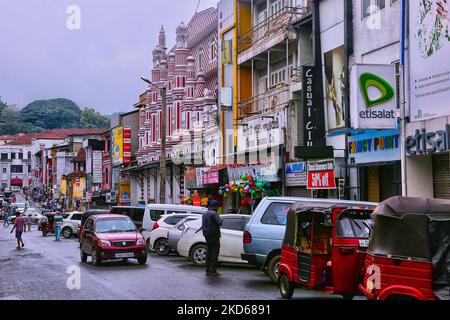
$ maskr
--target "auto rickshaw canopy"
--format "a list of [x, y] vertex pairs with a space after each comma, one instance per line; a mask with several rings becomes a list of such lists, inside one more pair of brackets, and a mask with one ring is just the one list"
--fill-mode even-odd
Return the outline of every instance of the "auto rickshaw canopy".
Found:
[[380, 255], [399, 259], [430, 261], [433, 265], [433, 283], [435, 294], [441, 297], [443, 292], [447, 299], [449, 298], [450, 280], [450, 200], [397, 196], [382, 202], [373, 213], [372, 218], [374, 226], [369, 245], [369, 252], [374, 255]]

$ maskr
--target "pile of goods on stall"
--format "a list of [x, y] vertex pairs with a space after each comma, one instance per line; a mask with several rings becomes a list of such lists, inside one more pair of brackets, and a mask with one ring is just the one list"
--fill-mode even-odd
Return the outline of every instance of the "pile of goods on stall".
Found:
[[225, 198], [227, 198], [230, 192], [233, 193], [239, 193], [241, 196], [241, 206], [251, 206], [254, 200], [262, 198], [266, 196], [276, 196], [281, 194], [279, 190], [272, 188], [271, 182], [263, 181], [259, 181], [255, 178], [251, 176], [242, 176], [241, 178], [242, 182], [232, 181], [224, 186], [220, 187], [219, 191], [219, 195]]
[[208, 198], [206, 195], [202, 194], [201, 195], [197, 192], [194, 192], [194, 193], [188, 196], [182, 197], [180, 199], [180, 203], [184, 205], [188, 205], [201, 206], [206, 207], [208, 202]]

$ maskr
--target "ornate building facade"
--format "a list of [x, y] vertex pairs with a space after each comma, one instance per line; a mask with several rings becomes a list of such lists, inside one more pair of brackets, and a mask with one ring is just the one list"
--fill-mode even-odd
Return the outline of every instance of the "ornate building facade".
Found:
[[184, 194], [184, 171], [187, 166], [212, 166], [218, 163], [219, 138], [217, 98], [218, 88], [218, 32], [217, 11], [214, 7], [195, 14], [187, 25], [182, 22], [176, 30], [176, 45], [171, 49], [167, 50], [165, 30], [161, 28], [157, 45], [153, 51], [153, 66], [151, 72], [151, 80], [155, 85], [149, 86], [147, 92], [141, 95], [140, 102], [135, 105], [140, 111], [139, 150], [136, 154], [138, 168], [132, 171], [132, 176], [137, 180], [140, 190], [140, 201], [152, 202], [158, 198], [157, 194], [159, 189], [159, 162], [161, 146], [161, 111], [162, 101], [159, 88], [165, 87], [167, 92], [166, 135], [166, 145], [168, 164], [168, 181], [166, 193], [166, 203], [179, 203], [179, 197]]

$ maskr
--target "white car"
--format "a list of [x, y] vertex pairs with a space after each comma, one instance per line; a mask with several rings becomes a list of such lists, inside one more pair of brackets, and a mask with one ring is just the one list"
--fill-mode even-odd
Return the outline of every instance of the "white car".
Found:
[[17, 211], [22, 214], [23, 214], [27, 208], [27, 204], [24, 202], [17, 202], [12, 204], [11, 205], [11, 206], [16, 208], [16, 213]]
[[[243, 234], [244, 228], [251, 217], [247, 215], [235, 214], [225, 214], [220, 216], [223, 220], [223, 223], [221, 227], [221, 236], [220, 243], [219, 262], [236, 263], [248, 264], [241, 259], [241, 253], [243, 253]], [[207, 253], [206, 241], [201, 230], [202, 224], [202, 219], [189, 221], [184, 223], [184, 228], [183, 233], [177, 245], [177, 250], [179, 255], [189, 258], [196, 266], [204, 266], [206, 263], [206, 251]]]
[[196, 219], [201, 218], [201, 215], [178, 214], [168, 214], [161, 216], [159, 220], [154, 224], [153, 229], [150, 233], [150, 236], [146, 240], [147, 246], [149, 250], [155, 250], [157, 254], [161, 256], [165, 256], [169, 254], [172, 250], [176, 250], [176, 247], [171, 247], [168, 243], [169, 234], [170, 230], [176, 228], [176, 227], [180, 221], [188, 221]]
[[83, 214], [82, 212], [72, 212], [70, 213], [62, 216], [66, 218], [64, 218], [61, 231], [63, 237], [68, 239], [72, 237], [74, 234], [78, 234], [78, 230], [80, 227], [81, 222], [81, 218]]
[[12, 192], [20, 192], [21, 190], [21, 188], [17, 186], [12, 186], [11, 189]]

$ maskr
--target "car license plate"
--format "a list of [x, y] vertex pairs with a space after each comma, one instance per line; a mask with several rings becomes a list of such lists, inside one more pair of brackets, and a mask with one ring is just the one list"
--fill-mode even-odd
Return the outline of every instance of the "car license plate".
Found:
[[367, 248], [369, 245], [369, 240], [359, 240], [359, 246], [363, 248]]
[[134, 257], [134, 253], [116, 253], [115, 256], [117, 258], [132, 258]]

